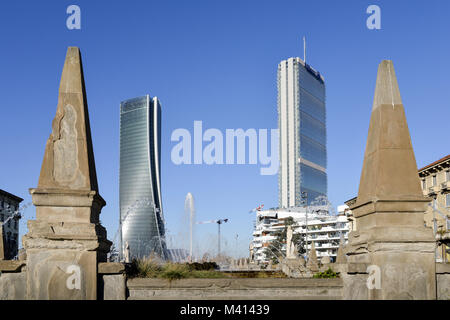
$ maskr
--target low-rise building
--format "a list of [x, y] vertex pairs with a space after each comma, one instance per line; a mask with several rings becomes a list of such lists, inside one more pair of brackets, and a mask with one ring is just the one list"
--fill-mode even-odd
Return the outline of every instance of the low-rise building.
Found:
[[[256, 212], [256, 219], [251, 246], [251, 254], [253, 261], [266, 264], [269, 260], [265, 253], [266, 248], [273, 249], [272, 242], [277, 239], [277, 233], [285, 228], [285, 220], [292, 216], [294, 222], [293, 229], [293, 233], [300, 233], [308, 244], [307, 251], [311, 250], [312, 242], [314, 242], [316, 252], [319, 259], [325, 256], [330, 257], [331, 261], [335, 261], [341, 236], [342, 235], [347, 242], [349, 229], [349, 225], [346, 214], [330, 215], [327, 208], [322, 206], [309, 207], [275, 208]], [[282, 244], [281, 250], [281, 256], [285, 255], [286, 244]], [[280, 253], [274, 253], [278, 256]]]
[[418, 170], [424, 195], [432, 199], [426, 212], [424, 217], [425, 223], [428, 227], [432, 227], [437, 240], [436, 261], [439, 262], [448, 262], [450, 258], [450, 246], [449, 248], [450, 228], [450, 154]]
[[19, 204], [24, 200], [19, 197], [0, 189], [0, 222], [3, 228], [4, 258], [7, 259], [12, 259], [17, 256], [18, 252], [19, 238], [19, 218], [20, 220]]

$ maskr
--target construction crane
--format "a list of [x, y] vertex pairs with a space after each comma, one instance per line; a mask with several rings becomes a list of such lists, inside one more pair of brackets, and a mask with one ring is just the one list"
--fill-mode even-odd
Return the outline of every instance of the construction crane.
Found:
[[197, 222], [197, 224], [201, 224], [216, 223], [218, 224], [218, 258], [220, 255], [220, 228], [221, 224], [228, 222], [229, 219], [220, 219], [216, 220], [211, 220], [207, 221]]

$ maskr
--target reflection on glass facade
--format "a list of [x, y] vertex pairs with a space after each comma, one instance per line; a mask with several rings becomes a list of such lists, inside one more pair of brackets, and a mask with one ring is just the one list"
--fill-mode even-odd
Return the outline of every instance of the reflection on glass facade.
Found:
[[317, 197], [327, 195], [327, 178], [326, 169], [327, 165], [326, 136], [325, 86], [323, 77], [316, 71], [299, 58], [291, 58], [280, 62], [278, 69], [278, 123], [280, 134], [279, 153], [280, 159], [279, 180], [279, 207], [293, 207], [302, 205], [302, 192], [307, 192], [309, 204]]
[[148, 256], [153, 252], [164, 258], [166, 254], [164, 222], [161, 199], [160, 168], [161, 108], [157, 98], [152, 98], [148, 95], [124, 101], [120, 105], [120, 212], [122, 256], [129, 247], [130, 258]]

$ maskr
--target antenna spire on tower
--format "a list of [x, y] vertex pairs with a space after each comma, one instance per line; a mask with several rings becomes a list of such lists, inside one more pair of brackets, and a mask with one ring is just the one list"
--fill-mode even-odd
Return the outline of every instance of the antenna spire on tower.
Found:
[[306, 65], [306, 38], [307, 37], [303, 36], [303, 44], [304, 54], [303, 58], [305, 59], [303, 59]]

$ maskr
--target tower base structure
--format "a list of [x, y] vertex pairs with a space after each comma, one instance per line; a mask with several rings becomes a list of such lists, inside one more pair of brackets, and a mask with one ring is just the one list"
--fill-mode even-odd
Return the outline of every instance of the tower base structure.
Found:
[[[424, 226], [423, 217], [428, 201], [420, 198], [415, 201], [382, 201], [370, 202], [351, 208], [353, 212], [358, 218], [361, 229], [350, 233], [349, 240], [346, 250], [349, 268], [355, 270], [355, 275], [359, 273], [367, 273], [365, 282], [359, 297], [353, 298], [362, 299], [390, 300], [401, 299], [436, 299], [435, 241], [431, 229]], [[360, 267], [351, 266], [352, 264]]]
[[94, 191], [84, 192], [57, 190], [30, 189], [33, 202], [36, 207], [36, 220], [28, 221], [28, 233], [24, 236], [22, 241], [27, 253], [27, 287], [28, 299], [44, 300], [48, 299], [81, 300], [94, 300], [98, 298], [97, 287], [98, 281], [97, 276], [98, 272], [97, 267], [99, 262], [106, 262], [111, 242], [106, 239], [106, 229], [100, 225], [98, 218], [101, 208], [105, 205], [105, 201]]

